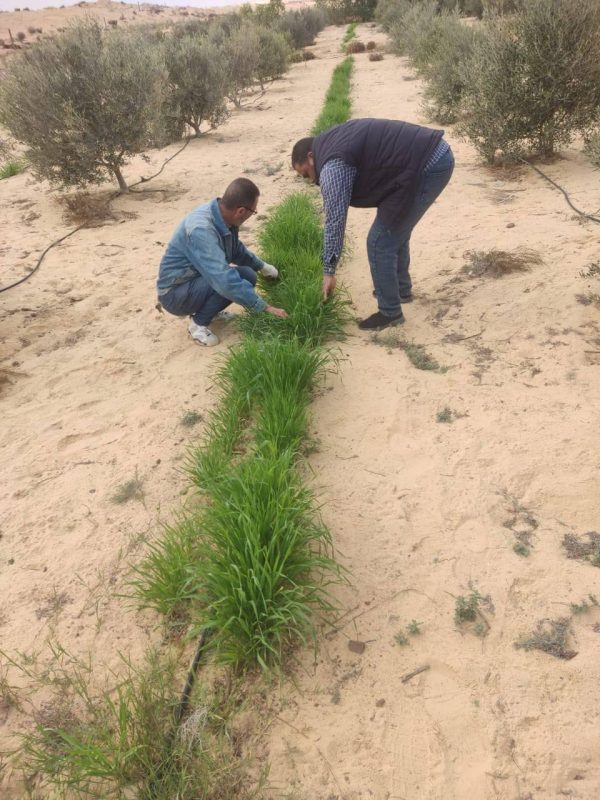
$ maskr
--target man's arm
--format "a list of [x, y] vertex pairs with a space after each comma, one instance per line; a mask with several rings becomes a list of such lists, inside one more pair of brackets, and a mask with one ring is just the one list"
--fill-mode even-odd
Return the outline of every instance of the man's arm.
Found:
[[340, 159], [334, 159], [327, 162], [321, 171], [320, 178], [320, 186], [323, 199], [325, 216], [324, 243], [322, 257], [325, 276], [334, 275], [343, 247], [347, 215], [357, 170]]
[[189, 251], [188, 255], [193, 264], [217, 293], [253, 311], [262, 311], [267, 308], [267, 304], [255, 291], [251, 284], [242, 278], [237, 270], [229, 266], [217, 232], [209, 228], [197, 227], [192, 230], [188, 240]]
[[232, 262], [240, 266], [247, 266], [259, 272], [264, 266], [264, 262], [253, 253], [238, 239], [237, 247], [233, 255]]

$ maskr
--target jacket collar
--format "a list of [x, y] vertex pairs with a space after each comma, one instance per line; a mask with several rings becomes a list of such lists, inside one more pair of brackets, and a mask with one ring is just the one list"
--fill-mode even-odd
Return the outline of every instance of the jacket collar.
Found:
[[216, 227], [220, 234], [224, 236], [231, 235], [233, 230], [227, 226], [223, 218], [219, 207], [218, 198], [214, 198], [210, 203], [211, 214]]

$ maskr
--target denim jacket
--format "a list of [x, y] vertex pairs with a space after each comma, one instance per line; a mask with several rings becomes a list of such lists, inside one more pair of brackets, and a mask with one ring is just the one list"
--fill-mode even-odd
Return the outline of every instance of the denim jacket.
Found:
[[216, 198], [192, 210], [178, 226], [161, 260], [157, 285], [158, 296], [164, 295], [177, 285], [202, 276], [218, 294], [253, 311], [263, 311], [268, 305], [254, 290], [251, 284], [242, 278], [237, 270], [230, 268], [231, 263], [241, 266], [247, 266], [257, 271], [263, 267], [264, 262], [247, 249], [239, 239], [237, 227], [228, 228], [224, 221]]

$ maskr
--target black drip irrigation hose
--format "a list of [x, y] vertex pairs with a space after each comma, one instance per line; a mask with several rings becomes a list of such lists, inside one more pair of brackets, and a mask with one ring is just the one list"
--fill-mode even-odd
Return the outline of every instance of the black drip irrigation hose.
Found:
[[166, 765], [166, 759], [171, 750], [182, 721], [188, 710], [192, 691], [195, 683], [197, 673], [207, 641], [211, 633], [211, 629], [204, 629], [201, 634], [191, 663], [186, 678], [185, 684], [178, 703], [173, 714], [173, 725], [165, 741], [165, 752], [163, 760], [151, 782], [149, 788], [149, 798], [154, 797], [164, 774], [164, 770]]
[[583, 212], [573, 204], [567, 192], [557, 183], [536, 166], [522, 158], [518, 160], [530, 167], [538, 173], [554, 187], [562, 193], [571, 209], [581, 216], [594, 222], [600, 223], [600, 217]]
[[[40, 267], [47, 253], [53, 248], [77, 232], [87, 227], [85, 223], [78, 226], [50, 244], [46, 248], [42, 253], [33, 269], [22, 278], [7, 286], [0, 288], [0, 293], [7, 291], [27, 281]], [[192, 137], [187, 137], [183, 146], [167, 159], [164, 162], [159, 171], [155, 174], [147, 178], [143, 177], [128, 187], [130, 190], [134, 187], [140, 184], [149, 182], [160, 175], [167, 164], [183, 151], [189, 143]], [[121, 195], [121, 192], [116, 192], [108, 199], [107, 206], [117, 197]], [[138, 191], [137, 193], [144, 193]]]

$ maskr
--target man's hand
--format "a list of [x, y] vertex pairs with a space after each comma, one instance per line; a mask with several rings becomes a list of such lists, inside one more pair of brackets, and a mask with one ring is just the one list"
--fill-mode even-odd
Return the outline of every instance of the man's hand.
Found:
[[287, 312], [283, 309], [276, 307], [271, 306], [267, 306], [265, 311], [270, 314], [284, 319], [288, 318]]
[[323, 299], [326, 300], [332, 295], [335, 289], [336, 285], [336, 278], [335, 274], [325, 274], [324, 276], [322, 289], [323, 293]]
[[276, 267], [268, 263], [264, 263], [260, 271], [264, 277], [271, 279], [276, 279], [280, 276]]

